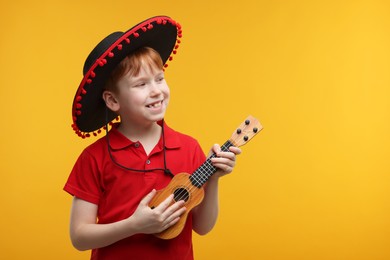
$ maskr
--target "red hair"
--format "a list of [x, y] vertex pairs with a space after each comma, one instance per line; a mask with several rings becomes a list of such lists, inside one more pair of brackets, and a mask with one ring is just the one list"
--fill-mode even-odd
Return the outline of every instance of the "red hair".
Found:
[[143, 47], [133, 52], [124, 58], [116, 67], [112, 72], [109, 78], [106, 83], [105, 88], [106, 90], [115, 91], [116, 89], [116, 82], [125, 75], [129, 73], [129, 77], [137, 76], [139, 73], [143, 65], [147, 65], [151, 70], [163, 70], [163, 63], [161, 57], [158, 52], [153, 49], [149, 47]]

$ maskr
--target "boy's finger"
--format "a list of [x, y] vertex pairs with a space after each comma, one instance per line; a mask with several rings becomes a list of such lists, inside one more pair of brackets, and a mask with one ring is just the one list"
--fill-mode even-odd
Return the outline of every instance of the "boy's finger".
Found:
[[172, 194], [169, 196], [156, 207], [156, 209], [161, 210], [162, 212], [166, 210], [172, 202], [174, 195]]
[[233, 146], [232, 146], [228, 149], [235, 154], [236, 155], [237, 155], [241, 154], [242, 150], [240, 148]]
[[[181, 218], [179, 217], [184, 214], [186, 212], [186, 208], [184, 207], [174, 208], [170, 207], [170, 208], [166, 210], [165, 215], [166, 213], [166, 218], [165, 223], [178, 222], [174, 220]], [[171, 223], [173, 224], [175, 223]]]
[[179, 217], [187, 210], [185, 209], [187, 208], [183, 207], [184, 203], [184, 201], [178, 201], [167, 208], [163, 214], [163, 217], [166, 218], [167, 221], [170, 221], [170, 219], [175, 219], [173, 218]]
[[156, 194], [156, 190], [154, 189], [149, 193], [141, 200], [140, 204], [146, 205], [150, 204], [149, 203], [155, 195]]

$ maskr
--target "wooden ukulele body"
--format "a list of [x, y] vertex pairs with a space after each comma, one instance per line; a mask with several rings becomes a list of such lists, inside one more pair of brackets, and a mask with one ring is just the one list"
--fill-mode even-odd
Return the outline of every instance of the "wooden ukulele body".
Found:
[[[212, 164], [211, 159], [217, 155], [213, 154], [207, 158], [205, 162], [191, 175], [186, 173], [176, 174], [166, 188], [159, 190], [149, 204], [152, 209], [158, 206], [163, 201], [172, 194], [175, 194], [172, 203], [182, 200], [185, 201], [186, 212], [181, 216], [179, 222], [162, 232], [154, 235], [160, 238], [165, 239], [170, 239], [176, 237], [183, 229], [189, 213], [194, 207], [200, 204], [204, 196], [203, 186], [207, 181], [217, 170]], [[255, 136], [263, 127], [257, 119], [249, 115], [246, 120], [236, 129], [229, 140], [221, 146], [221, 150], [225, 152], [229, 151], [229, 147], [234, 146], [239, 147], [245, 144]]]
[[176, 237], [183, 229], [188, 216], [188, 213], [203, 200], [204, 194], [203, 186], [199, 188], [191, 184], [190, 175], [186, 173], [181, 173], [174, 176], [170, 183], [163, 189], [158, 191], [149, 204], [150, 208], [155, 208], [170, 195], [174, 193], [174, 198], [171, 204], [178, 201], [182, 200], [185, 202], [186, 212], [181, 215], [179, 221], [173, 226], [167, 229], [162, 232], [154, 235], [160, 238], [165, 239], [170, 239]]

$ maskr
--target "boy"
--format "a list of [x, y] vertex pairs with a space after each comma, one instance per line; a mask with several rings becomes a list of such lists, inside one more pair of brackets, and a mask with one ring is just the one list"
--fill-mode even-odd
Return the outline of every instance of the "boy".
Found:
[[[218, 213], [218, 178], [231, 172], [235, 164], [236, 155], [242, 153], [239, 148], [231, 147], [229, 152], [222, 152], [217, 144], [210, 151], [218, 156], [211, 161], [218, 170], [210, 179], [205, 187], [205, 196], [201, 204], [191, 211], [182, 232], [175, 238], [164, 240], [152, 235], [161, 232], [175, 224], [186, 210], [183, 201], [174, 202], [172, 194], [159, 205], [153, 209], [148, 206], [156, 191], [165, 187], [174, 175], [184, 172], [193, 173], [205, 160], [205, 156], [196, 140], [186, 135], [177, 132], [168, 127], [163, 120], [170, 96], [169, 88], [164, 79], [164, 63], [172, 58], [171, 53], [175, 54], [181, 37], [181, 26], [168, 17], [161, 16], [151, 18], [137, 25], [124, 33], [117, 32], [108, 36], [99, 43], [87, 58], [84, 67], [84, 77], [77, 91], [73, 106], [73, 128], [77, 134], [83, 138], [100, 133], [103, 127], [106, 131], [106, 136], [98, 140], [84, 150], [78, 159], [63, 189], [74, 196], [72, 207], [70, 225], [70, 234], [73, 245], [80, 250], [92, 250], [91, 259], [193, 259], [192, 240], [192, 229], [199, 234], [206, 234], [214, 227]], [[108, 124], [118, 115], [121, 122], [113, 123], [108, 133]]]

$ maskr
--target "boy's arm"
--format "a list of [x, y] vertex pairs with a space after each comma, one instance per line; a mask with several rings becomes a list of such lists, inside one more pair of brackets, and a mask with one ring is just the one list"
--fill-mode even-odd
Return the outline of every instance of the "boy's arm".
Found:
[[158, 206], [152, 210], [148, 205], [149, 202], [157, 192], [154, 190], [143, 198], [133, 215], [126, 219], [116, 222], [108, 224], [96, 224], [98, 207], [97, 205], [75, 197], [73, 201], [72, 206], [70, 225], [70, 235], [72, 243], [77, 250], [85, 250], [103, 247], [107, 246], [120, 240], [138, 233], [144, 233], [148, 234], [160, 232], [175, 224], [186, 210], [183, 206], [183, 201], [177, 202], [170, 206], [169, 205], [173, 199], [173, 195], [169, 197]]
[[217, 172], [209, 179], [205, 187], [205, 196], [201, 204], [195, 208], [194, 208], [192, 212], [193, 216], [193, 230], [199, 234], [204, 235], [211, 231], [215, 224], [217, 220], [219, 210], [218, 191], [219, 183], [218, 185], [219, 178], [229, 173], [231, 173], [235, 165], [236, 155], [240, 155], [241, 151], [238, 147], [229, 147], [230, 152], [221, 152], [220, 145], [214, 145], [211, 151], [217, 155], [217, 157], [211, 159], [214, 166], [218, 168]]
[[74, 197], [72, 205], [70, 225], [70, 235], [73, 246], [79, 250], [85, 250], [102, 247], [106, 246], [135, 233], [135, 229], [131, 223], [125, 223], [129, 220], [125, 220], [109, 224], [96, 224], [98, 207], [97, 205], [78, 198]]

